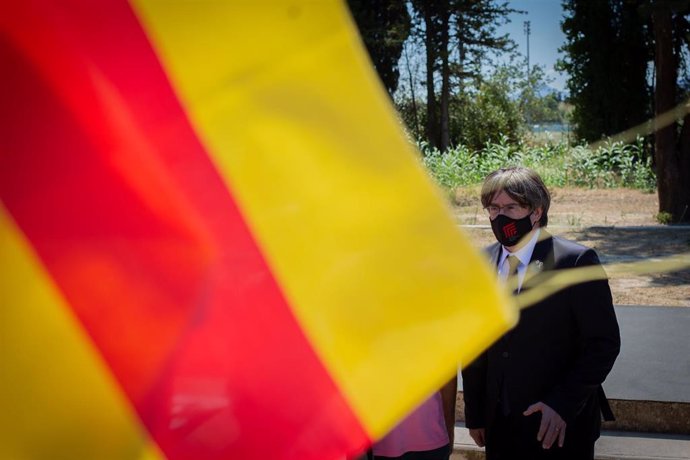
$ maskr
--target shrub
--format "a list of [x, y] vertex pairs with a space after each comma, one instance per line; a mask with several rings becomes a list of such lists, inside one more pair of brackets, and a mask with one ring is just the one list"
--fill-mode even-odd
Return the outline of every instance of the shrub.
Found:
[[514, 166], [525, 166], [536, 170], [542, 177], [548, 186], [605, 187], [626, 187], [650, 191], [654, 190], [656, 181], [649, 159], [645, 154], [643, 141], [639, 139], [633, 144], [611, 143], [602, 145], [594, 151], [583, 145], [569, 147], [566, 142], [551, 143], [535, 146], [528, 146], [522, 143], [509, 143], [505, 135], [496, 143], [487, 143], [482, 149], [474, 151], [465, 146], [461, 145], [442, 153], [435, 149], [430, 149], [424, 144], [419, 144], [424, 164], [438, 183], [449, 190], [479, 184], [489, 172], [501, 167]]
[[671, 213], [663, 211], [657, 214], [656, 217], [657, 222], [658, 222], [665, 225], [669, 224], [673, 221], [673, 217]]

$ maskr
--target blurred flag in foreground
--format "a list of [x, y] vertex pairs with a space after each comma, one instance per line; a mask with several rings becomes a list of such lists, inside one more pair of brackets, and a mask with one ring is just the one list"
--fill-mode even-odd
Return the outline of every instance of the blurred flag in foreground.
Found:
[[338, 1], [51, 1], [2, 1], [0, 13], [0, 457], [18, 459], [66, 458], [95, 459], [334, 459], [363, 449], [454, 373], [457, 361], [472, 359], [514, 321], [516, 314], [496, 288], [489, 270], [458, 231], [410, 148], [362, 50], [345, 7]]

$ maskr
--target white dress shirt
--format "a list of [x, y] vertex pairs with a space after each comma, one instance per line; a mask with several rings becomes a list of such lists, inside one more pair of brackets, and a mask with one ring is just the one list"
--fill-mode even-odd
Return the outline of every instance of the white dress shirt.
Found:
[[516, 251], [511, 253], [503, 246], [498, 265], [499, 278], [504, 281], [508, 278], [510, 270], [508, 260], [507, 260], [509, 256], [516, 256], [520, 262], [517, 267], [518, 283], [517, 291], [519, 291], [521, 287], [529, 264], [541, 230], [537, 227], [532, 237], [523, 247]]

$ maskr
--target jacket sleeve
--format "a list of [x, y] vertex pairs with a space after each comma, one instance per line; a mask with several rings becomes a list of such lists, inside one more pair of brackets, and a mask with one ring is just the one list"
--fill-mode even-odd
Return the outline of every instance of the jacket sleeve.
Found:
[[590, 398], [595, 397], [601, 385], [612, 368], [620, 349], [620, 333], [613, 306], [611, 293], [605, 273], [595, 252], [589, 249], [580, 254], [575, 261], [575, 267], [593, 266], [596, 274], [598, 268], [599, 272], [596, 280], [578, 284], [569, 288], [568, 297], [571, 303], [571, 310], [578, 332], [577, 355], [572, 367], [563, 381], [548, 394], [544, 402], [556, 411], [568, 423], [580, 412]]
[[465, 421], [466, 427], [471, 429], [478, 428], [486, 428], [486, 422], [485, 418], [486, 398], [487, 360], [487, 354], [485, 351], [471, 363], [463, 367], [461, 372], [463, 381], [463, 394], [465, 406]]
[[[488, 352], [486, 350], [468, 365], [463, 365], [461, 372], [463, 384], [463, 394], [465, 409], [465, 421], [466, 427], [471, 429], [478, 428], [486, 428], [486, 412], [488, 403], [487, 397]], [[484, 251], [488, 259], [495, 262], [500, 253], [501, 247], [498, 242], [486, 247]]]

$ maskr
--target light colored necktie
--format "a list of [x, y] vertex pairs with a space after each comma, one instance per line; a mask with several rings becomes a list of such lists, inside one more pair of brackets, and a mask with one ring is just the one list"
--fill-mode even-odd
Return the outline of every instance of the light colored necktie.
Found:
[[508, 277], [511, 277], [517, 275], [519, 265], [521, 263], [519, 258], [515, 256], [512, 255], [507, 258], [509, 266]]
[[508, 274], [507, 279], [508, 283], [513, 282], [515, 287], [515, 292], [518, 292], [520, 287], [519, 282], [519, 278], [517, 277], [518, 273], [518, 267], [520, 266], [521, 262], [519, 258], [512, 255], [507, 258], [509, 266]]

